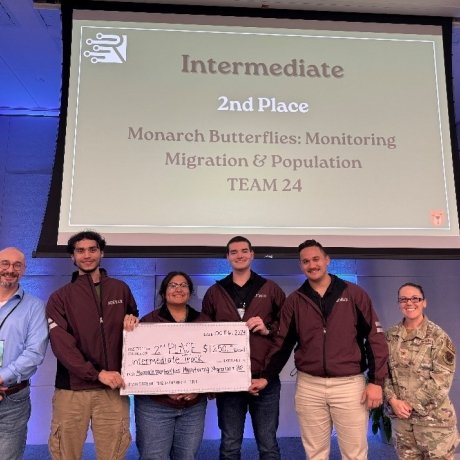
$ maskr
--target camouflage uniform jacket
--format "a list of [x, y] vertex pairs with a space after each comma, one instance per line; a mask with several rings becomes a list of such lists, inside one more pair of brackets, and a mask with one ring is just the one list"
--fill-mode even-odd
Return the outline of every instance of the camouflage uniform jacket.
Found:
[[[408, 422], [418, 425], [451, 427], [456, 425], [456, 414], [448, 395], [453, 380], [455, 369], [455, 347], [447, 334], [438, 326], [425, 317], [423, 323], [415, 330], [407, 331], [402, 322], [392, 327], [387, 331], [386, 336], [389, 348], [389, 376], [385, 381], [384, 392], [387, 402], [391, 397], [406, 401], [414, 408]], [[387, 414], [394, 417], [391, 407], [387, 404]]]

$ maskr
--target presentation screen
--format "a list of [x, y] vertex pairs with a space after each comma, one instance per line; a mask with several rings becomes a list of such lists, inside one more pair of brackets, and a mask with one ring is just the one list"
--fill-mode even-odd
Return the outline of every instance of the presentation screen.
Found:
[[86, 228], [103, 233], [110, 245], [134, 254], [142, 252], [175, 256], [219, 253], [230, 237], [241, 234], [273, 254], [287, 252], [309, 237], [333, 248], [359, 248], [365, 254], [419, 250], [455, 250], [460, 247], [460, 239], [445, 57], [446, 24], [389, 23], [380, 17], [374, 21], [326, 20], [245, 16], [244, 8], [237, 14], [176, 14], [152, 12], [73, 10], [63, 146], [56, 245], [64, 245], [70, 235]]

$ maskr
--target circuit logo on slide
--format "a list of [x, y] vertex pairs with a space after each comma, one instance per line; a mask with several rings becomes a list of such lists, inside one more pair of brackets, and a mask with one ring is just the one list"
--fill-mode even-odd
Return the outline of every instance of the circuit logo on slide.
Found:
[[127, 59], [127, 35], [105, 34], [98, 32], [94, 38], [88, 38], [85, 43], [92, 49], [90, 50], [85, 50], [83, 53], [84, 57], [89, 58], [92, 64], [103, 63], [125, 63]]

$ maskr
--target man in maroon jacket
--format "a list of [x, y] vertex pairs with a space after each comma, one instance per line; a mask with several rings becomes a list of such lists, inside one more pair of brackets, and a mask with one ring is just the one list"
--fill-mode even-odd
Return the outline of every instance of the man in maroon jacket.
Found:
[[[238, 235], [227, 243], [227, 259], [232, 268], [232, 273], [209, 288], [204, 297], [202, 311], [214, 321], [244, 321], [250, 330], [250, 353], [252, 378], [258, 378], [265, 365], [266, 358], [278, 329], [280, 308], [285, 299], [285, 294], [277, 284], [260, 276], [251, 270], [251, 264], [254, 258], [254, 253], [249, 239]], [[251, 416], [253, 428], [261, 460], [276, 460], [280, 458], [279, 449], [276, 438], [279, 416], [280, 380], [275, 375], [267, 387], [256, 395], [245, 392], [234, 392], [218, 393], [216, 399], [218, 414], [218, 423], [221, 430], [220, 460], [240, 460], [241, 450], [246, 415], [249, 409]]]
[[[307, 279], [301, 287], [288, 296], [281, 312], [280, 330], [262, 378], [253, 382], [250, 391], [258, 392], [280, 372], [294, 347], [295, 364], [298, 371], [295, 402], [304, 448], [310, 460], [329, 460], [330, 438], [333, 424], [336, 430], [342, 458], [348, 460], [367, 460], [367, 444], [368, 410], [382, 404], [382, 388], [387, 372], [388, 349], [382, 329], [369, 297], [362, 288], [328, 273], [329, 257], [321, 244], [313, 240], [307, 240], [299, 246], [300, 266]], [[367, 383], [364, 374], [367, 370]]]
[[68, 240], [67, 250], [78, 269], [72, 276], [72, 281], [56, 291], [50, 297], [46, 308], [52, 349], [57, 359], [56, 387], [53, 399], [53, 414], [49, 444], [52, 459], [80, 460], [88, 428], [91, 422], [98, 460], [122, 460], [131, 442], [129, 427], [129, 398], [119, 394], [119, 388], [125, 385], [120, 374], [122, 354], [122, 336], [123, 326], [137, 322], [138, 313], [135, 301], [129, 288], [124, 282], [109, 277], [100, 266], [106, 242], [99, 233], [86, 231], [73, 236]]

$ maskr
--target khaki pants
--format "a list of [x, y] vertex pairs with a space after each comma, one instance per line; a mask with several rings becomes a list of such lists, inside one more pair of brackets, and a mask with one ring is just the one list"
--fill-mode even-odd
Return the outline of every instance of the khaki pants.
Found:
[[52, 460], [80, 460], [84, 443], [86, 439], [89, 423], [91, 426], [98, 460], [123, 460], [131, 442], [131, 437], [129, 429], [129, 397], [119, 395], [119, 390], [106, 389], [77, 391], [56, 389], [53, 398], [53, 414], [51, 426], [51, 432], [48, 445]]
[[295, 401], [296, 411], [298, 416], [303, 446], [310, 460], [329, 460], [330, 442], [332, 427], [336, 429], [339, 445], [343, 460], [367, 460], [368, 447], [367, 443], [368, 411], [365, 405], [360, 402], [365, 386], [365, 379], [363, 375], [348, 377], [325, 378], [312, 376], [298, 371]]

